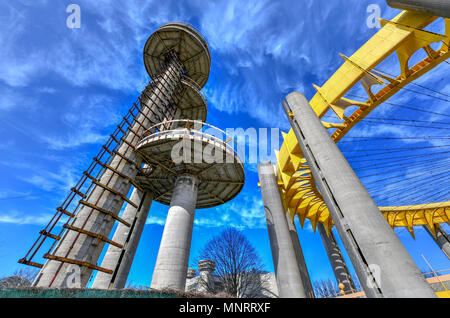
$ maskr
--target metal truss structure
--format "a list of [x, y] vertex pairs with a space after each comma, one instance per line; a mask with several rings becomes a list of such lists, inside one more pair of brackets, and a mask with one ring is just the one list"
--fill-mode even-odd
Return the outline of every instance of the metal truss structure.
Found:
[[[335, 123], [321, 121], [326, 129], [335, 129], [331, 136], [336, 143], [340, 140], [359, 122], [378, 106], [385, 102], [408, 84], [422, 76], [450, 57], [450, 19], [445, 19], [445, 34], [432, 33], [423, 29], [439, 17], [412, 11], [404, 11], [390, 21], [381, 19], [382, 28], [358, 50], [350, 57], [341, 54], [344, 62], [322, 87], [313, 85], [317, 92], [309, 103], [320, 119], [331, 109], [340, 121]], [[323, 223], [328, 234], [334, 224], [324, 200], [317, 189], [307, 162], [303, 155], [292, 128], [287, 134], [283, 134], [284, 141], [277, 155], [277, 174], [280, 192], [285, 207], [292, 219], [297, 215], [303, 227], [306, 217], [311, 221], [314, 232], [318, 223]], [[380, 207], [380, 211], [392, 227], [406, 227], [414, 237], [414, 226], [427, 225], [435, 236], [435, 224], [450, 222], [450, 201], [409, 206]], [[396, 52], [400, 75], [394, 78], [373, 69], [381, 63]], [[366, 102], [357, 101], [344, 97], [357, 83], [361, 84], [368, 96]], [[428, 56], [410, 68], [408, 62], [418, 50], [424, 50]], [[344, 115], [345, 109], [356, 105], [356, 110], [349, 116]], [[372, 85], [383, 85], [376, 94], [372, 92]], [[435, 43], [441, 46], [436, 51], [430, 46]]]

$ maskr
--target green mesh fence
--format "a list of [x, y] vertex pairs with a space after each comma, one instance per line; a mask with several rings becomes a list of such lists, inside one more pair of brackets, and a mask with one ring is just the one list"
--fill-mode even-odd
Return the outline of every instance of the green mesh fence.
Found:
[[0, 298], [182, 298], [189, 297], [189, 295], [182, 293], [170, 293], [147, 290], [110, 290], [88, 289], [57, 289], [35, 288], [8, 288], [6, 289], [0, 289]]

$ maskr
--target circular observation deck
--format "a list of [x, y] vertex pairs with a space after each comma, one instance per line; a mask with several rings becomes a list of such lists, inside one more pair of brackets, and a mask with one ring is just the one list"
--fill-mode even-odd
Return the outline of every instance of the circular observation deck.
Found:
[[[145, 175], [138, 175], [137, 180], [141, 187], [154, 193], [154, 200], [163, 204], [170, 205], [175, 182], [177, 176], [186, 173], [196, 176], [199, 180], [196, 209], [207, 208], [220, 205], [234, 198], [243, 188], [245, 176], [243, 163], [234, 147], [238, 147], [234, 139], [229, 137], [226, 133], [215, 127], [199, 121], [183, 120], [174, 120], [167, 123], [172, 123], [172, 127], [184, 127], [168, 130], [158, 131], [144, 138], [137, 146], [137, 153], [143, 158], [143, 162], [148, 166], [144, 169]], [[150, 127], [149, 131], [155, 131], [160, 124]]]
[[205, 85], [209, 77], [211, 62], [211, 57], [208, 45], [206, 41], [194, 27], [188, 24], [180, 22], [171, 22], [162, 26], [149, 37], [145, 45], [143, 54], [145, 67], [152, 80], [158, 74], [164, 64], [165, 56], [171, 51], [175, 52], [179, 60], [187, 72], [187, 76], [197, 83], [201, 88]]
[[[180, 94], [180, 98], [177, 104], [176, 111], [173, 119], [185, 119], [198, 120], [203, 122], [206, 121], [207, 115], [207, 100], [204, 94], [200, 90], [200, 88], [197, 83], [193, 81], [188, 77], [182, 76], [181, 81], [182, 86], [182, 90]], [[147, 87], [144, 91], [144, 95], [147, 99], [151, 99], [151, 94], [154, 92], [151, 87]], [[142, 103], [146, 104], [145, 99]]]

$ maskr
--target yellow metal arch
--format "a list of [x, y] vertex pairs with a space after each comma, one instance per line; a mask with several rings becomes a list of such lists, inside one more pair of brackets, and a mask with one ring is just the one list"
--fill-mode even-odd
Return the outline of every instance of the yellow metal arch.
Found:
[[[349, 58], [341, 54], [344, 62], [322, 87], [313, 85], [317, 92], [309, 103], [317, 115], [321, 118], [331, 109], [341, 121], [337, 123], [322, 122], [325, 128], [336, 128], [331, 137], [337, 142], [355, 125], [365, 117], [374, 109], [391, 97], [407, 84], [415, 80], [450, 57], [449, 47], [450, 43], [450, 19], [445, 19], [445, 35], [438, 34], [422, 30], [439, 17], [408, 11], [404, 11], [391, 21], [381, 20], [382, 28]], [[325, 203], [317, 190], [306, 160], [303, 155], [292, 128], [287, 134], [283, 133], [284, 141], [277, 155], [277, 175], [283, 202], [291, 217], [298, 215], [302, 227], [306, 218], [310, 220], [314, 230], [318, 222], [323, 223], [328, 234], [334, 224]], [[412, 206], [380, 207], [381, 212], [392, 227], [404, 226], [414, 237], [413, 226], [418, 225], [428, 225], [434, 234], [434, 224], [450, 221], [450, 202], [444, 202]], [[398, 78], [392, 78], [372, 70], [378, 65], [396, 51], [400, 69]], [[359, 82], [367, 93], [368, 99], [364, 102], [356, 101], [343, 97], [347, 92]], [[412, 55], [420, 49], [426, 51], [427, 57], [412, 67], [408, 65]], [[345, 109], [350, 106], [359, 107], [349, 116], [344, 116]], [[372, 85], [384, 85], [376, 94], [372, 92]], [[443, 43], [437, 51], [431, 48], [431, 43]]]

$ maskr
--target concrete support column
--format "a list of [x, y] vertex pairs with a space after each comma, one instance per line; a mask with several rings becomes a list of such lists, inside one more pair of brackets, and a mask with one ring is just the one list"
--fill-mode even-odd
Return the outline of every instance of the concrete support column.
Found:
[[450, 258], [450, 238], [449, 236], [439, 224], [435, 224], [436, 238], [431, 231], [428, 226], [423, 226], [439, 247], [447, 257], [449, 260]]
[[328, 236], [324, 227], [322, 223], [319, 222], [318, 227], [319, 232], [328, 257], [329, 261], [334, 273], [336, 280], [338, 284], [342, 283], [344, 286], [344, 291], [347, 293], [355, 292], [356, 288], [349, 271], [336, 240], [332, 232], [330, 230], [330, 235]]
[[277, 183], [275, 176], [274, 167], [270, 162], [266, 162], [258, 164], [258, 172], [260, 181], [262, 196], [270, 241], [276, 279], [280, 298], [306, 298], [306, 293], [304, 289], [301, 276], [288, 226]]
[[[135, 146], [140, 140], [139, 135], [143, 134], [146, 127], [151, 127], [158, 118], [155, 114], [159, 109], [166, 109], [170, 101], [162, 102], [166, 96], [173, 96], [175, 92], [175, 86], [181, 82], [181, 70], [174, 59], [161, 74], [159, 79], [155, 82], [156, 88], [150, 91], [151, 98], [142, 97], [142, 114], [137, 115], [138, 122], [133, 122], [131, 129], [124, 137], [126, 142], [122, 142], [118, 149], [119, 155], [114, 155], [109, 163], [111, 167], [128, 178], [125, 178], [110, 169], [106, 169], [101, 176], [99, 182], [103, 185], [126, 196], [132, 185], [129, 179], [134, 179], [137, 173], [136, 165], [139, 166], [141, 162], [134, 150], [130, 145]], [[93, 270], [88, 267], [57, 260], [47, 260], [33, 283], [34, 287], [50, 287], [54, 288], [67, 287], [84, 287], [88, 282]], [[96, 264], [105, 244], [102, 240], [71, 230], [66, 230], [52, 254], [56, 256], [92, 264]], [[107, 237], [114, 225], [115, 221], [111, 216], [85, 205], [79, 208], [71, 225]], [[86, 199], [88, 203], [118, 215], [124, 203], [122, 197], [113, 192], [108, 190], [101, 186], [95, 185]], [[168, 85], [164, 80], [171, 81], [173, 85]], [[123, 157], [129, 159], [124, 161]]]
[[191, 241], [198, 188], [198, 180], [195, 176], [184, 174], [177, 177], [170, 206], [168, 213], [162, 238], [152, 279], [151, 288], [159, 290], [166, 289], [180, 290], [184, 291], [185, 287]]
[[377, 206], [337, 146], [304, 96], [297, 91], [286, 96], [283, 105], [311, 171], [325, 201], [338, 231], [351, 259], [361, 283], [368, 297], [427, 297], [432, 298], [436, 296], [409, 254], [380, 212]]
[[310, 298], [315, 298], [314, 291], [311, 282], [309, 274], [306, 263], [299, 239], [298, 233], [296, 227], [289, 214], [290, 213], [286, 213], [286, 218], [295, 253], [297, 262], [299, 267], [301, 277], [304, 289], [307, 297]]
[[416, 11], [442, 17], [450, 18], [450, 2], [447, 0], [386, 0], [388, 5], [394, 8], [405, 10], [409, 10]]
[[112, 239], [113, 241], [123, 245], [123, 249], [109, 244], [109, 246], [102, 262], [101, 267], [114, 270], [113, 274], [98, 272], [91, 288], [106, 289], [124, 289], [134, 256], [138, 246], [151, 205], [153, 196], [152, 192], [147, 192], [143, 193], [135, 188], [131, 194], [130, 201], [137, 205], [137, 208], [128, 203], [122, 216], [122, 218], [130, 224], [131, 228], [121, 223], [119, 223]]

